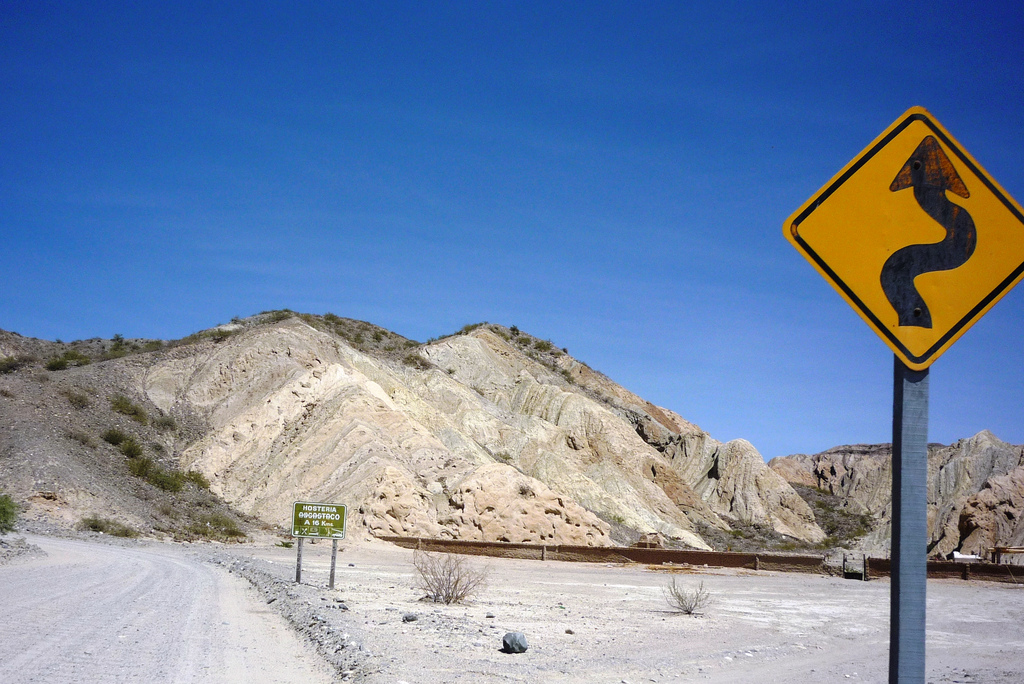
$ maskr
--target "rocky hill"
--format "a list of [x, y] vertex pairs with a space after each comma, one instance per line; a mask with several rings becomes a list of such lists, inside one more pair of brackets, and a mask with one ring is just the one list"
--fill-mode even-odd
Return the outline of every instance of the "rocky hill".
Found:
[[175, 534], [228, 524], [223, 518], [248, 516], [272, 526], [285, 526], [294, 500], [336, 501], [350, 504], [350, 535], [395, 534], [475, 539], [604, 545], [655, 532], [688, 546], [708, 548], [700, 530], [729, 531], [733, 525], [755, 525], [810, 544], [825, 538], [809, 507], [745, 440], [721, 443], [675, 414], [646, 402], [546, 341], [499, 325], [468, 326], [458, 334], [420, 344], [373, 325], [328, 314], [322, 317], [270, 311], [170, 343], [148, 340], [92, 340], [67, 344], [0, 334], [0, 488], [29, 507], [29, 517], [73, 524], [87, 516], [111, 516], [144, 533]]
[[[1003, 442], [986, 430], [950, 445], [930, 444], [928, 452], [928, 495], [929, 550], [932, 555], [945, 557], [954, 552], [984, 555], [994, 545], [1024, 546], [1024, 447]], [[891, 444], [836, 447], [815, 455], [797, 455], [771, 459], [770, 467], [792, 484], [820, 488], [840, 497], [843, 505], [853, 512], [867, 514], [877, 519], [874, 530], [861, 545], [869, 552], [883, 554], [889, 549], [891, 516]]]

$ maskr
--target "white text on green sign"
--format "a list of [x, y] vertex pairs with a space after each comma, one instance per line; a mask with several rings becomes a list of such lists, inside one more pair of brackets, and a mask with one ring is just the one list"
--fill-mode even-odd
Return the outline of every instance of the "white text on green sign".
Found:
[[333, 504], [310, 502], [295, 502], [293, 506], [292, 525], [292, 536], [297, 537], [324, 538], [345, 539], [346, 506], [342, 504]]

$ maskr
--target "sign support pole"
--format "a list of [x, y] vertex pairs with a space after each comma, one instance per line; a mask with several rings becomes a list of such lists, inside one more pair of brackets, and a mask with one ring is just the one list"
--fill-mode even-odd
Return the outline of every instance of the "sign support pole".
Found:
[[332, 550], [329, 583], [329, 589], [333, 590], [335, 586], [335, 576], [336, 560], [338, 544], [338, 539], [332, 539]]
[[926, 581], [927, 577], [927, 432], [929, 385], [929, 370], [913, 371], [895, 356], [894, 372], [892, 483], [892, 507], [889, 684], [925, 684]]
[[297, 559], [296, 570], [295, 583], [301, 583], [302, 550], [303, 548], [303, 537], [298, 537], [297, 550]]

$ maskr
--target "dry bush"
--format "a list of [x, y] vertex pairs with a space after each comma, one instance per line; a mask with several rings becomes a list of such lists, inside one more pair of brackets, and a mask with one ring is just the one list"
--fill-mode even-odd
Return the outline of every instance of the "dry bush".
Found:
[[122, 523], [112, 520], [92, 515], [81, 520], [78, 525], [78, 529], [99, 532], [118, 537], [134, 538], [139, 536], [139, 532], [133, 528]]
[[463, 556], [451, 553], [432, 553], [421, 551], [415, 551], [413, 561], [419, 580], [419, 586], [426, 591], [428, 599], [445, 604], [460, 603], [470, 598], [484, 588], [489, 574], [487, 569], [475, 567], [469, 564]]
[[697, 588], [692, 590], [678, 584], [673, 576], [669, 585], [663, 587], [665, 600], [673, 610], [689, 615], [698, 614], [711, 603], [711, 594], [701, 582]]
[[116, 412], [127, 416], [139, 423], [143, 425], [148, 425], [148, 416], [143, 408], [133, 403], [126, 397], [122, 395], [117, 395], [111, 398], [111, 408]]

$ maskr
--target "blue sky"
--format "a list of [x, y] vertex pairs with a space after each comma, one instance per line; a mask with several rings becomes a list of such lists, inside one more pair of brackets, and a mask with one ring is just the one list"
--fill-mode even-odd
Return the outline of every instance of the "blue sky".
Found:
[[[0, 328], [50, 340], [113, 336], [173, 338], [273, 307], [362, 318], [422, 341], [483, 320], [517, 326], [552, 341], [640, 395], [676, 411], [720, 439], [747, 438], [767, 457], [891, 439], [892, 354], [782, 237], [782, 221], [909, 106], [926, 106], [1012, 196], [1024, 200], [1024, 11], [1015, 3], [793, 3], [410, 3], [142, 4], [8, 2], [0, 2]], [[1024, 290], [1012, 292], [931, 368], [930, 440], [949, 442], [987, 428], [1005, 440], [1024, 444]]]

